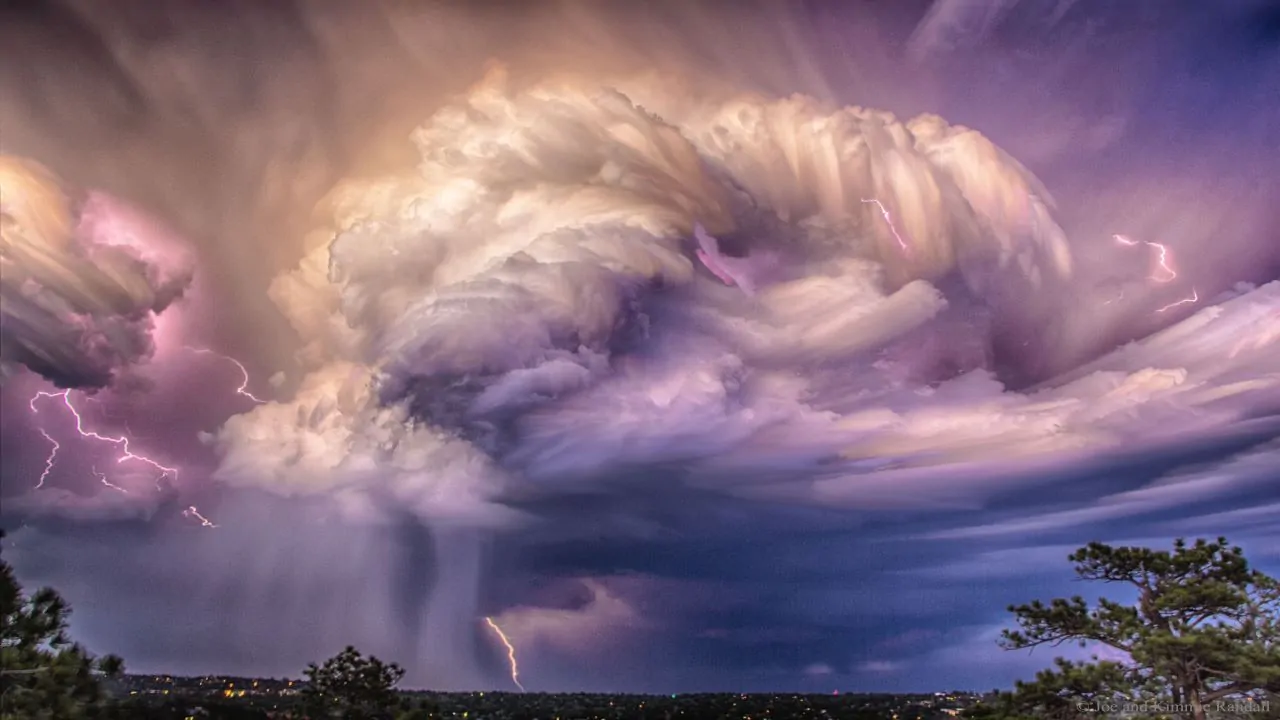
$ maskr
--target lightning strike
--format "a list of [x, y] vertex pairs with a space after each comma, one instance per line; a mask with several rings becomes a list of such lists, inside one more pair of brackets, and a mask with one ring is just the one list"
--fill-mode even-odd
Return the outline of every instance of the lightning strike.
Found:
[[256, 403], [265, 405], [265, 401], [257, 397], [247, 390], [247, 388], [251, 380], [250, 376], [247, 370], [241, 362], [230, 356], [205, 348], [185, 347], [184, 349], [188, 350], [194, 353], [212, 355], [223, 359], [235, 365], [242, 377], [242, 381], [240, 385], [236, 390], [237, 394], [247, 398]]
[[38, 429], [42, 436], [51, 443], [51, 448], [49, 454], [46, 458], [45, 467], [34, 489], [38, 489], [42, 488], [47, 478], [51, 472], [58, 452], [60, 448], [60, 444], [43, 429]]
[[1192, 288], [1192, 296], [1176, 301], [1158, 309], [1156, 312], [1164, 312], [1170, 309], [1181, 305], [1194, 303], [1199, 300], [1197, 292], [1195, 288]]
[[861, 202], [866, 203], [874, 203], [879, 209], [881, 214], [904, 253], [909, 251], [909, 246], [899, 233], [888, 210], [878, 199], [871, 198], [869, 199], [862, 199]]
[[[1152, 275], [1151, 279], [1156, 282], [1169, 282], [1178, 277], [1178, 274], [1168, 264], [1168, 248], [1162, 244], [1156, 243], [1147, 243], [1158, 250], [1157, 269]], [[1158, 273], [1164, 272], [1163, 277]]]
[[199, 521], [202, 527], [213, 528], [220, 527], [204, 516], [199, 511], [195, 505], [189, 507], [183, 511], [183, 517], [193, 518]]
[[484, 620], [497, 636], [506, 648], [508, 661], [510, 668], [510, 675], [513, 682], [522, 692], [526, 690], [519, 680], [519, 670], [517, 661], [515, 648], [501, 628], [489, 617], [485, 617]]
[[1147, 241], [1136, 241], [1124, 235], [1117, 234], [1112, 237], [1118, 242], [1127, 246], [1135, 246], [1141, 244], [1154, 248], [1157, 252], [1155, 267], [1148, 279], [1163, 284], [1178, 278], [1178, 273], [1171, 267], [1168, 248], [1164, 244]]
[[121, 453], [116, 460], [117, 464], [130, 460], [135, 460], [151, 466], [165, 475], [176, 478], [178, 469], [166, 466], [146, 456], [133, 453], [130, 448], [130, 438], [126, 435], [118, 437], [107, 436], [85, 429], [83, 419], [79, 412], [72, 403], [69, 396], [70, 390], [65, 390], [57, 393], [40, 391], [33, 395], [29, 402], [29, 406], [33, 413], [38, 413], [37, 401], [42, 398], [61, 398], [63, 404], [75, 419], [76, 429], [81, 437], [102, 441], [117, 445], [120, 449]]
[[124, 494], [129, 494], [127, 490], [110, 482], [106, 474], [97, 470], [96, 466], [91, 468], [93, 473], [103, 485], [114, 490], [116, 490]]

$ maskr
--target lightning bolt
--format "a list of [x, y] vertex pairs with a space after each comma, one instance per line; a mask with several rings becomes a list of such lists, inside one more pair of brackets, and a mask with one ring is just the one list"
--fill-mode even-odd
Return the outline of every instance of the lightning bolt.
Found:
[[1195, 288], [1192, 288], [1192, 293], [1190, 297], [1182, 299], [1159, 308], [1156, 312], [1164, 312], [1172, 308], [1185, 304], [1189, 304], [1197, 302], [1199, 300], [1197, 292]]
[[[108, 436], [85, 428], [84, 419], [70, 398], [70, 390], [53, 393], [39, 390], [29, 399], [29, 407], [34, 414], [39, 414], [38, 400], [49, 398], [60, 398], [64, 407], [68, 410], [74, 419], [77, 433], [83, 438], [115, 444], [121, 452], [116, 459], [117, 464], [132, 460], [147, 464], [161, 472], [156, 481], [158, 490], [160, 481], [165, 477], [177, 478], [178, 468], [166, 466], [147, 456], [132, 452], [130, 433], [118, 436]], [[52, 471], [60, 444], [42, 428], [41, 433], [53, 446], [46, 460], [46, 464], [36, 488], [39, 489]], [[219, 526], [200, 513], [194, 505], [183, 512], [184, 517], [191, 517], [200, 521], [202, 527], [215, 528]], [[93, 473], [104, 486], [128, 494], [128, 490], [110, 482], [106, 473], [102, 473], [93, 467]]]
[[249, 373], [242, 363], [230, 356], [205, 348], [185, 347], [184, 349], [194, 353], [212, 355], [225, 360], [235, 365], [242, 377], [241, 385], [236, 389], [236, 393], [258, 404], [265, 404], [265, 401], [257, 397], [247, 390], [247, 388], [251, 380]]
[[95, 466], [91, 468], [92, 471], [104, 486], [118, 491], [125, 494], [129, 494], [127, 490], [110, 482], [106, 474], [99, 472]]
[[[1127, 246], [1135, 246], [1141, 244], [1155, 249], [1157, 253], [1155, 268], [1149, 278], [1152, 282], [1165, 283], [1170, 282], [1178, 277], [1178, 273], [1172, 268], [1169, 249], [1164, 244], [1147, 241], [1136, 241], [1124, 235], [1117, 234], [1112, 237], [1118, 242]], [[1162, 313], [1168, 310], [1181, 305], [1199, 302], [1198, 291], [1193, 286], [1191, 296], [1156, 309], [1156, 313]]]
[[1124, 235], [1117, 234], [1112, 237], [1118, 242], [1127, 246], [1136, 246], [1142, 244], [1157, 250], [1156, 266], [1149, 277], [1153, 282], [1166, 283], [1178, 278], [1178, 273], [1170, 266], [1170, 252], [1164, 244], [1147, 241], [1136, 241]]
[[526, 690], [519, 680], [519, 670], [517, 661], [515, 648], [501, 628], [489, 617], [485, 617], [484, 620], [497, 636], [506, 648], [511, 678], [514, 684], [519, 688], [522, 693]]
[[[1168, 248], [1162, 244], [1156, 243], [1147, 243], [1158, 250], [1157, 269], [1150, 278], [1154, 281], [1163, 283], [1169, 282], [1178, 277], [1178, 275], [1168, 263]], [[1165, 273], [1163, 277], [1158, 274], [1161, 272]]]
[[197, 507], [193, 505], [183, 511], [183, 516], [196, 519], [200, 522], [202, 527], [213, 528], [219, 527], [218, 525], [212, 522], [198, 511]]
[[40, 476], [39, 480], [34, 489], [38, 489], [42, 488], [47, 478], [52, 471], [57, 454], [60, 448], [60, 444], [43, 429], [38, 430], [44, 438], [51, 443], [51, 448], [49, 454], [46, 458], [45, 467]]
[[29, 402], [29, 406], [33, 413], [40, 413], [36, 402], [43, 398], [61, 398], [63, 404], [75, 419], [76, 429], [81, 437], [97, 440], [117, 445], [122, 452], [116, 460], [117, 464], [130, 460], [135, 460], [151, 466], [165, 475], [176, 478], [179, 470], [163, 465], [149, 457], [132, 452], [130, 446], [130, 438], [126, 435], [118, 437], [107, 436], [85, 429], [83, 419], [79, 412], [72, 403], [69, 395], [70, 389], [57, 393], [52, 393], [40, 391], [33, 395]]
[[909, 246], [899, 233], [888, 210], [878, 199], [872, 198], [868, 199], [862, 199], [861, 202], [866, 203], [872, 203], [876, 205], [885, 221], [901, 248], [905, 252], [909, 252]]

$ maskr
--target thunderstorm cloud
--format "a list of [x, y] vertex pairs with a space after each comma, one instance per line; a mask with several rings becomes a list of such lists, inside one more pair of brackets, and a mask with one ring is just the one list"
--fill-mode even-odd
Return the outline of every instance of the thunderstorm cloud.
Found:
[[[535, 689], [938, 689], [927, 682], [979, 689], [1034, 672], [1040, 659], [997, 651], [1004, 605], [1064, 591], [1067, 553], [1089, 539], [1165, 544], [1174, 534], [1232, 532], [1264, 566], [1274, 566], [1280, 419], [1280, 258], [1274, 159], [1266, 156], [1280, 108], [1264, 88], [1280, 67], [1274, 51], [1224, 56], [1208, 35], [1255, 48], [1258, 7], [1144, 14], [1089, 2], [937, 3], [879, 11], [840, 3], [680, 4], [488, 8], [248, 4], [224, 18], [178, 2], [169, 13], [108, 12], [92, 2], [54, 2], [13, 16], [10, 46], [35, 55], [34, 37], [62, 38], [65, 60], [0, 73], [16, 99], [0, 102], [7, 133], [3, 165], [4, 521], [22, 523], [12, 554], [24, 581], [66, 583], [88, 639], [146, 671], [286, 674], [350, 642], [409, 665], [411, 683], [446, 688], [507, 687], [506, 654], [484, 619], [504, 629], [521, 653], [523, 682]], [[1194, 79], [1221, 64], [1222, 83]]]

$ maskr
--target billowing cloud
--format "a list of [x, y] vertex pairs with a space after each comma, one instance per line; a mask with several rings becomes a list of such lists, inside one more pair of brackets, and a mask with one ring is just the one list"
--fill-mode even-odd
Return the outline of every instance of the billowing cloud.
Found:
[[60, 387], [97, 389], [106, 386], [121, 370], [150, 356], [154, 347], [152, 333], [155, 317], [180, 297], [192, 279], [190, 260], [161, 226], [113, 197], [94, 192], [73, 194], [46, 169], [29, 160], [0, 155], [0, 211], [3, 215], [0, 263], [0, 337], [0, 372], [11, 373], [13, 364], [23, 364]]
[[[299, 269], [279, 279], [272, 294], [303, 336], [318, 377], [343, 373], [333, 363], [352, 363], [374, 383], [378, 410], [363, 421], [349, 404], [329, 402], [324, 411], [363, 427], [388, 412], [422, 425], [415, 438], [388, 439], [384, 447], [413, 445], [424, 457], [450, 442], [465, 442], [511, 477], [540, 482], [612, 472], [630, 464], [722, 459], [768, 435], [815, 433], [805, 448], [778, 436], [773, 442], [794, 468], [831, 457], [860, 434], [841, 428], [842, 413], [814, 408], [815, 387], [796, 372], [864, 357], [924, 326], [966, 325], [965, 318], [938, 318], [949, 301], [927, 281], [958, 272], [966, 281], [958, 302], [968, 305], [994, 284], [1032, 289], [1071, 272], [1063, 235], [1048, 215], [1048, 198], [1029, 175], [978, 134], [927, 116], [905, 125], [884, 114], [805, 101], [745, 97], [674, 119], [654, 115], [643, 103], [609, 86], [573, 78], [517, 92], [498, 71], [457, 106], [444, 108], [414, 134], [422, 162], [413, 177], [344, 188], [333, 199], [337, 214], [331, 242], [317, 247]], [[345, 441], [276, 443], [266, 437], [314, 427], [318, 410], [301, 399], [292, 405], [262, 407], [229, 423], [219, 439], [232, 460], [222, 468], [226, 478], [279, 486], [241, 461], [252, 457], [264, 467], [303, 467], [314, 491], [327, 492], [322, 467], [351, 478], [344, 452], [360, 452]], [[696, 223], [790, 259], [787, 274], [752, 298], [710, 284], [693, 265], [689, 234]], [[938, 348], [955, 363], [920, 358], [949, 372], [977, 367], [985, 353]], [[317, 379], [303, 384], [327, 399], [336, 395]], [[275, 415], [308, 419], [300, 426]], [[642, 79], [636, 93], [653, 92]]]
[[403, 407], [384, 407], [375, 400], [368, 371], [357, 366], [335, 364], [307, 377], [291, 404], [269, 403], [248, 414], [230, 418], [222, 433], [241, 433], [242, 444], [226, 447], [220, 472], [229, 479], [252, 478], [285, 495], [318, 493], [352, 500], [346, 507], [363, 520], [380, 517], [386, 502], [417, 511], [427, 518], [443, 511], [451, 518], [465, 518], [476, 511], [477, 501], [498, 476], [489, 459], [467, 443], [431, 427], [411, 424]]
[[[1054, 306], [1094, 299], [1065, 286], [1074, 265], [1046, 194], [1033, 177], [979, 134], [928, 116], [906, 123], [874, 111], [748, 96], [710, 105], [666, 102], [683, 114], [662, 117], [647, 77], [604, 86], [573, 78], [515, 91], [497, 71], [460, 104], [443, 109], [413, 135], [423, 161], [413, 175], [345, 186], [334, 195], [335, 223], [298, 269], [278, 279], [271, 293], [305, 340], [304, 359], [315, 368], [294, 402], [263, 406], [228, 423], [220, 436], [226, 479], [296, 492], [390, 493], [402, 503], [446, 506], [470, 492], [498, 501], [511, 486], [606, 482], [639, 467], [678, 466], [689, 480], [738, 492], [812, 502], [866, 503], [888, 483], [902, 501], [936, 499], [937, 469], [989, 474], [988, 492], [1036, 465], [1120, 449], [1135, 436], [1151, 446], [1240, 421], [1280, 393], [1274, 358], [1280, 287], [1244, 288], [1161, 333], [1023, 392], [1012, 392], [993, 364], [994, 338], [1023, 319], [1008, 298], [1031, 294]], [[766, 251], [783, 258], [785, 273], [751, 295], [715, 282], [692, 261], [692, 228], [701, 221], [741, 252]], [[1148, 312], [1185, 312], [1215, 301], [1194, 293]], [[931, 489], [916, 497], [897, 492], [904, 483]]]

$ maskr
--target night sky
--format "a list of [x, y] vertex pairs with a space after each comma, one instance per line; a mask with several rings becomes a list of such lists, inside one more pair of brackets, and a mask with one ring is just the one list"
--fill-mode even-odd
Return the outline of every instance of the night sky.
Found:
[[[1007, 604], [1078, 593], [1066, 555], [1089, 540], [1168, 546], [1174, 537], [1226, 535], [1266, 571], [1280, 571], [1280, 94], [1280, 15], [1268, 0], [1209, 3], [1152, 0], [722, 3], [95, 2], [5, 3], [0, 11], [0, 183], [5, 216], [0, 285], [0, 517], [7, 559], [27, 586], [53, 584], [73, 605], [72, 633], [95, 653], [119, 653], [133, 672], [291, 675], [350, 644], [406, 666], [408, 687], [513, 689], [504, 649], [483, 618], [507, 631], [528, 690], [924, 691], [1004, 687], [1050, 664], [1053, 654], [1000, 651]], [[695, 242], [695, 222], [718, 242]]]

